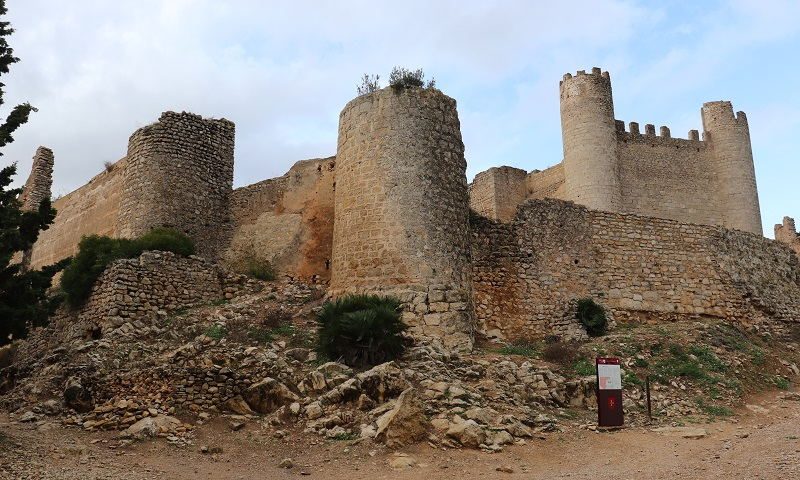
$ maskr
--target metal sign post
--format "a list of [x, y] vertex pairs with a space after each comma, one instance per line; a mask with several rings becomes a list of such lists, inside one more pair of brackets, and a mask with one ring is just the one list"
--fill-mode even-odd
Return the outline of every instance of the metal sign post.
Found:
[[596, 361], [597, 383], [598, 426], [603, 427], [618, 427], [623, 426], [624, 420], [622, 404], [622, 389], [620, 360], [616, 358], [597, 357]]

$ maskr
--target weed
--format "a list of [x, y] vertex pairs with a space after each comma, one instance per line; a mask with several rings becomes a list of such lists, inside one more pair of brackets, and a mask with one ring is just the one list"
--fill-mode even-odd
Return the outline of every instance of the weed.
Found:
[[582, 376], [588, 376], [596, 374], [596, 368], [594, 364], [589, 360], [584, 358], [578, 360], [572, 365], [572, 369], [577, 375]]
[[763, 365], [766, 361], [765, 356], [765, 352], [761, 349], [755, 346], [751, 351], [751, 359], [753, 364], [759, 366]]
[[539, 346], [532, 342], [526, 341], [519, 341], [504, 346], [498, 350], [498, 353], [506, 355], [518, 355], [528, 357], [537, 357], [540, 355]]
[[788, 379], [784, 377], [778, 375], [775, 379], [775, 384], [779, 389], [784, 390], [788, 390], [790, 385], [790, 383]]
[[273, 341], [274, 337], [271, 331], [266, 329], [260, 328], [253, 328], [248, 331], [248, 337], [253, 340], [259, 343], [268, 343]]
[[227, 333], [224, 327], [220, 325], [216, 324], [212, 325], [206, 330], [205, 335], [216, 340], [222, 339]]
[[570, 365], [574, 363], [577, 357], [578, 348], [576, 344], [558, 341], [549, 344], [542, 350], [542, 358], [548, 361], [564, 365]]
[[727, 417], [733, 415], [733, 412], [730, 408], [722, 406], [710, 404], [706, 404], [704, 400], [699, 398], [696, 402], [701, 410], [708, 415], [714, 417]]
[[623, 385], [627, 384], [631, 384], [636, 385], [640, 387], [644, 387], [644, 381], [637, 376], [633, 371], [629, 370], [625, 370], [625, 372], [622, 378]]
[[343, 432], [331, 437], [332, 440], [339, 441], [345, 441], [354, 440], [358, 438], [358, 435], [354, 433], [350, 432]]
[[634, 366], [638, 368], [647, 368], [649, 365], [649, 363], [645, 358], [641, 357], [636, 357], [634, 360]]

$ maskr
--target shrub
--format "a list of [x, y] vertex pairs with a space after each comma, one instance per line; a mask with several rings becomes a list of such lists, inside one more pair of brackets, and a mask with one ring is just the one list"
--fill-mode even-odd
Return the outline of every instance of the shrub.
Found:
[[349, 366], [362, 367], [374, 365], [395, 359], [404, 352], [406, 344], [402, 333], [408, 328], [402, 322], [399, 309], [400, 303], [396, 298], [371, 295], [348, 295], [324, 304], [317, 316], [317, 322], [319, 327], [318, 348], [319, 354], [332, 359], [340, 359]]
[[435, 79], [429, 80], [427, 84], [425, 82], [423, 69], [418, 69], [413, 71], [402, 67], [394, 67], [390, 73], [389, 84], [393, 89], [397, 91], [409, 88], [418, 88], [422, 87], [427, 88], [435, 88]]
[[263, 281], [274, 281], [277, 277], [277, 272], [271, 263], [267, 260], [252, 258], [246, 260], [244, 272], [247, 275]]
[[365, 73], [362, 77], [361, 82], [357, 87], [357, 95], [360, 96], [368, 94], [376, 91], [381, 88], [379, 84], [380, 76], [378, 75], [369, 75]]
[[189, 256], [195, 254], [195, 247], [194, 243], [190, 238], [174, 229], [161, 227], [153, 229], [136, 240], [135, 244], [138, 251], [134, 256], [138, 256], [141, 252], [154, 250], [172, 252], [184, 256]]
[[524, 340], [520, 340], [504, 346], [498, 352], [505, 355], [517, 355], [529, 357], [537, 357], [539, 354], [539, 347], [535, 342]]
[[542, 358], [548, 361], [564, 365], [569, 365], [575, 362], [578, 355], [578, 349], [576, 345], [572, 343], [568, 343], [560, 341], [556, 341], [547, 344], [542, 352]]
[[579, 299], [577, 306], [577, 318], [583, 325], [586, 329], [588, 335], [592, 337], [596, 337], [604, 335], [606, 331], [607, 323], [606, 313], [603, 307], [590, 298]]
[[74, 308], [80, 307], [90, 295], [93, 285], [108, 265], [115, 260], [120, 259], [138, 257], [143, 251], [154, 250], [168, 251], [181, 255], [190, 255], [194, 253], [194, 245], [188, 237], [174, 230], [165, 228], [157, 228], [135, 240], [110, 238], [106, 236], [93, 235], [82, 238], [78, 246], [78, 252], [64, 270], [61, 280], [61, 287], [65, 295], [66, 304]]
[[220, 325], [215, 324], [212, 325], [206, 330], [205, 335], [213, 339], [218, 340], [222, 339], [227, 333], [226, 329]]

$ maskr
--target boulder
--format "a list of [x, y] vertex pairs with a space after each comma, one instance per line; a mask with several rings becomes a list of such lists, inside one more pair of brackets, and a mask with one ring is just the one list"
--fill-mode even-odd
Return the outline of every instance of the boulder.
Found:
[[383, 414], [377, 421], [376, 439], [384, 443], [391, 448], [403, 446], [425, 438], [427, 421], [424, 414], [423, 407], [416, 390], [412, 387], [403, 391], [397, 400], [393, 409]]
[[462, 422], [456, 423], [451, 425], [447, 432], [447, 436], [453, 438], [466, 447], [477, 448], [486, 441], [486, 433], [482, 427], [473, 420], [467, 420]]
[[397, 367], [394, 362], [386, 362], [360, 374], [356, 377], [360, 386], [361, 391], [375, 401], [380, 404], [384, 403], [387, 399], [393, 398], [407, 389], [410, 385], [401, 369]]
[[271, 413], [284, 405], [290, 404], [298, 400], [297, 395], [292, 392], [282, 383], [272, 378], [268, 377], [261, 381], [250, 386], [244, 393], [243, 397], [248, 406], [257, 413]]
[[249, 415], [254, 414], [254, 412], [243, 398], [242, 396], [236, 396], [229, 399], [225, 402], [224, 407], [228, 410], [239, 415]]
[[63, 394], [64, 400], [64, 404], [68, 407], [82, 413], [91, 411], [94, 407], [91, 391], [85, 386], [81, 380], [75, 377], [71, 377], [66, 382]]
[[177, 419], [170, 416], [160, 415], [155, 417], [146, 417], [133, 424], [124, 431], [122, 435], [125, 438], [131, 438], [140, 440], [155, 437], [161, 434], [171, 433], [181, 422]]

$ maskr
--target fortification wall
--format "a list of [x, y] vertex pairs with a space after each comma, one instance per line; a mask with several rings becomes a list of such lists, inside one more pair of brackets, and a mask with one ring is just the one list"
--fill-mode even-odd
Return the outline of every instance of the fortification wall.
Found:
[[109, 265], [94, 286], [88, 301], [78, 314], [78, 325], [98, 325], [106, 332], [118, 328], [128, 329], [148, 325], [174, 311], [234, 297], [247, 284], [241, 276], [229, 274], [217, 265], [203, 258], [194, 256], [186, 258], [167, 252], [147, 251], [137, 258], [118, 260]]
[[230, 202], [233, 180], [234, 124], [226, 120], [204, 119], [197, 115], [186, 113], [164, 112], [156, 123], [139, 129], [130, 137], [127, 156], [128, 164], [123, 179], [118, 232], [120, 236], [132, 238], [143, 234], [155, 227], [165, 226], [177, 229], [195, 240], [199, 254], [216, 259], [228, 245], [232, 228]]
[[719, 197], [719, 181], [713, 168], [713, 155], [707, 143], [696, 139], [672, 138], [667, 127], [661, 127], [660, 135], [656, 135], [654, 125], [646, 125], [645, 133], [641, 134], [636, 123], [631, 122], [630, 131], [626, 132], [622, 123], [618, 121], [618, 145], [620, 182], [623, 193], [620, 211], [643, 215], [677, 220], [686, 223], [695, 223], [709, 225], [724, 225], [725, 213]]
[[451, 348], [471, 347], [472, 319], [470, 304], [469, 209], [464, 152], [455, 100], [434, 89], [415, 88], [398, 91], [387, 88], [357, 98], [348, 103], [340, 114], [337, 161], [331, 291], [335, 294], [351, 291], [381, 291], [398, 295], [406, 304], [405, 319], [418, 336], [431, 338]]
[[52, 150], [46, 147], [40, 146], [34, 155], [32, 165], [31, 172], [24, 186], [19, 199], [22, 205], [23, 210], [30, 211], [38, 209], [39, 205], [43, 199], [51, 197], [52, 177], [54, 162], [54, 156]]
[[486, 217], [505, 221], [509, 221], [515, 216], [516, 206], [525, 200], [527, 193], [526, 179], [527, 171], [512, 167], [502, 166], [491, 168], [477, 175], [469, 187], [470, 207], [477, 212]]
[[122, 180], [128, 162], [123, 158], [76, 190], [54, 201], [53, 206], [57, 211], [53, 224], [46, 230], [41, 231], [38, 239], [31, 251], [31, 267], [35, 269], [52, 264], [77, 252], [77, 246], [81, 237], [94, 234], [113, 236], [118, 236], [118, 218], [122, 186]]
[[326, 281], [330, 279], [330, 263], [332, 246], [336, 157], [298, 161], [284, 176], [267, 180], [234, 190], [232, 197], [232, 211], [234, 230], [231, 243], [225, 254], [225, 262], [234, 267], [242, 265], [252, 259], [269, 261], [278, 271], [289, 276], [306, 280]]
[[537, 170], [532, 171], [526, 178], [526, 199], [530, 198], [534, 199], [549, 198], [564, 199], [566, 195], [564, 184], [565, 183], [563, 163], [560, 163], [541, 171]]
[[476, 215], [472, 218], [474, 275], [473, 280], [474, 300], [478, 324], [487, 331], [496, 331], [507, 337], [538, 337], [554, 333], [567, 334], [575, 325], [572, 302], [578, 298], [591, 297], [604, 304], [617, 319], [671, 320], [679, 317], [708, 315], [755, 322], [764, 317], [797, 322], [800, 305], [800, 260], [784, 245], [753, 234], [716, 227], [680, 223], [672, 220], [591, 210], [568, 202], [549, 199], [528, 201], [521, 206], [513, 223], [496, 222]]
[[787, 216], [783, 218], [782, 224], [775, 224], [774, 231], [775, 240], [784, 243], [794, 250], [800, 256], [800, 236], [796, 230], [794, 219]]

